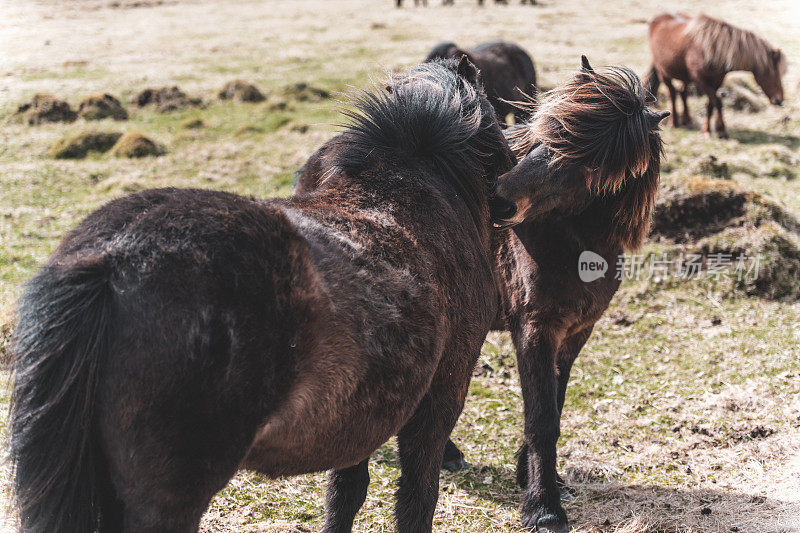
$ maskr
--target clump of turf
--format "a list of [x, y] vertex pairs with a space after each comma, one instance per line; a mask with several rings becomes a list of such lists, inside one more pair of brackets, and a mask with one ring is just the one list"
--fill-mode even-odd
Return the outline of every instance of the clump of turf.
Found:
[[259, 134], [264, 132], [263, 128], [257, 126], [251, 125], [241, 125], [234, 131], [234, 135], [240, 136], [245, 135], [255, 134]]
[[21, 105], [18, 109], [17, 113], [23, 115], [25, 121], [30, 125], [34, 125], [51, 122], [72, 122], [77, 119], [77, 114], [66, 101], [60, 100], [52, 95], [40, 93], [33, 97], [31, 102]]
[[265, 100], [265, 97], [259, 89], [254, 85], [243, 80], [234, 80], [225, 84], [218, 93], [218, 97], [223, 100], [231, 100], [243, 102], [260, 102]]
[[674, 185], [660, 195], [654, 211], [651, 235], [679, 242], [687, 242], [720, 231], [728, 226], [736, 224], [735, 220], [745, 215], [749, 194], [728, 180], [708, 179], [701, 176], [693, 176], [688, 180]]
[[774, 221], [768, 221], [756, 227], [747, 225], [728, 229], [700, 241], [695, 249], [707, 262], [710, 256], [723, 257], [734, 265], [741, 260], [745, 266], [740, 273], [730, 275], [719, 282], [730, 285], [727, 290], [775, 300], [800, 300], [800, 243], [798, 236]]
[[716, 178], [727, 179], [731, 179], [731, 169], [727, 162], [721, 161], [714, 155], [709, 155], [699, 159], [696, 164], [696, 169], [699, 174]]
[[170, 87], [152, 88], [144, 89], [133, 98], [133, 103], [139, 107], [143, 107], [153, 105], [158, 112], [167, 112], [182, 109], [189, 107], [198, 107], [202, 105], [202, 101], [197, 98], [191, 98], [179, 88], [175, 86]]
[[300, 82], [293, 85], [286, 87], [283, 92], [288, 97], [301, 102], [318, 102], [330, 98], [331, 96], [330, 92], [324, 89], [312, 86], [304, 82]]
[[106, 118], [111, 118], [115, 120], [126, 120], [128, 117], [128, 113], [117, 98], [110, 94], [106, 93], [96, 93], [82, 100], [78, 107], [78, 115], [87, 120], [100, 120]]
[[163, 146], [137, 131], [134, 131], [126, 133], [120, 137], [111, 149], [112, 154], [119, 157], [137, 158], [151, 156], [158, 156], [164, 154], [165, 150]]
[[80, 159], [86, 157], [89, 152], [105, 152], [112, 148], [118, 140], [122, 137], [122, 133], [116, 132], [104, 132], [91, 130], [70, 135], [63, 138], [56, 142], [51, 149], [51, 155], [57, 159]]
[[4, 368], [10, 362], [11, 356], [11, 344], [12, 328], [11, 324], [7, 322], [0, 323], [0, 368]]
[[721, 88], [720, 95], [724, 106], [732, 108], [738, 111], [743, 111], [749, 113], [756, 113], [762, 111], [765, 107], [762, 97], [745, 81], [737, 79], [732, 79]]
[[201, 128], [205, 126], [205, 124], [203, 120], [199, 118], [188, 118], [181, 123], [181, 127], [184, 129], [197, 129]]

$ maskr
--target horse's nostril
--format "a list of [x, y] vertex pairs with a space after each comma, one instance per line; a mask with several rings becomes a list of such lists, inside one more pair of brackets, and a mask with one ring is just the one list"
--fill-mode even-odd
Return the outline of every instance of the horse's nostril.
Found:
[[774, 98], [772, 101], [773, 104], [777, 106], [781, 106], [782, 104], [782, 99], [780, 98]]
[[516, 204], [500, 197], [495, 197], [490, 200], [490, 206], [492, 218], [502, 220], [508, 220], [516, 214], [517, 210]]

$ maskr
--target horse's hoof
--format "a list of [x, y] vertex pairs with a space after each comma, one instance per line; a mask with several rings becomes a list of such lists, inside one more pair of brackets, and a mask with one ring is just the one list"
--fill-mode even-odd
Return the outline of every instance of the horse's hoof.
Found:
[[560, 492], [561, 501], [569, 501], [574, 500], [577, 495], [577, 491], [571, 487], [562, 484], [559, 488]]
[[719, 133], [718, 136], [721, 139], [728, 139], [729, 137], [727, 133], [725, 132], [721, 132], [723, 133]]
[[566, 521], [553, 514], [548, 514], [539, 518], [536, 525], [539, 532], [560, 533], [568, 533], [569, 529]]
[[523, 526], [534, 531], [544, 531], [552, 533], [566, 533], [569, 529], [566, 515], [558, 502], [554, 502], [553, 506], [548, 506], [527, 501], [523, 503], [521, 511], [521, 517]]
[[462, 458], [450, 461], [449, 461], [442, 464], [442, 469], [450, 472], [454, 472], [464, 470], [471, 468], [471, 464], [467, 462]]

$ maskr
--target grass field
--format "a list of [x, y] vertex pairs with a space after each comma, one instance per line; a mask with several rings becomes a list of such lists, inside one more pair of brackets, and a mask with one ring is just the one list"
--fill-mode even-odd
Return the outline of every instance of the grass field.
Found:
[[[389, 0], [129, 1], [92, 0], [27, 2], [0, 0], [0, 305], [1, 349], [13, 327], [13, 305], [23, 283], [47, 257], [63, 234], [89, 212], [109, 199], [146, 188], [172, 185], [219, 189], [260, 196], [290, 196], [294, 172], [311, 152], [335, 132], [341, 104], [352, 87], [365, 87], [385, 73], [418, 62], [437, 41], [453, 40], [466, 46], [497, 38], [516, 41], [532, 53], [542, 85], [550, 88], [566, 78], [585, 52], [594, 65], [625, 64], [642, 73], [647, 69], [646, 21], [667, 6], [657, 1], [542, 0], [541, 6], [475, 6], [471, 0], [458, 0], [455, 7], [394, 8]], [[626, 281], [576, 363], [568, 391], [560, 444], [560, 470], [579, 495], [566, 506], [575, 531], [800, 531], [800, 291], [787, 290], [779, 299], [762, 291], [743, 290], [724, 280], [652, 280]], [[740, 187], [780, 210], [784, 218], [742, 226], [738, 231], [781, 236], [773, 276], [789, 271], [789, 286], [800, 267], [797, 220], [800, 215], [800, 8], [796, 1], [677, 0], [667, 7], [695, 13], [701, 10], [757, 31], [785, 51], [789, 60], [784, 107], [767, 106], [757, 114], [727, 109], [729, 140], [704, 139], [697, 130], [665, 130], [664, 195], [722, 178], [726, 187]], [[443, 475], [434, 528], [438, 531], [519, 531], [513, 455], [522, 438], [521, 401], [512, 347], [507, 334], [490, 333], [471, 387], [471, 395], [453, 436], [474, 467], [461, 473]], [[242, 472], [214, 500], [203, 521], [203, 531], [312, 531], [323, 523], [324, 474], [272, 481]], [[40, 91], [73, 103], [98, 90], [117, 95], [132, 114], [128, 121], [27, 126], [14, 111]], [[166, 155], [136, 160], [94, 153], [81, 160], [53, 160], [49, 150], [58, 139], [89, 128], [120, 132], [139, 130], [165, 146]], [[370, 494], [355, 523], [358, 531], [391, 531], [394, 486], [399, 474], [395, 443], [389, 442], [372, 457]], [[207, 105], [163, 114], [127, 103], [142, 88], [177, 85]], [[220, 102], [215, 93], [225, 82], [238, 77], [257, 84], [269, 97], [259, 104]], [[704, 244], [653, 240], [642, 253], [675, 254]], [[334, 99], [307, 100], [291, 89], [298, 82], [333, 92]], [[0, 467], [0, 494], [9, 502], [8, 467]], [[14, 515], [2, 504], [0, 528], [13, 528]], [[7, 404], [7, 371], [0, 371], [0, 403]], [[705, 102], [691, 98], [696, 123]], [[732, 76], [753, 86], [752, 75]], [[201, 127], [185, 127], [193, 118], [202, 120]], [[705, 239], [729, 238], [724, 232]]]

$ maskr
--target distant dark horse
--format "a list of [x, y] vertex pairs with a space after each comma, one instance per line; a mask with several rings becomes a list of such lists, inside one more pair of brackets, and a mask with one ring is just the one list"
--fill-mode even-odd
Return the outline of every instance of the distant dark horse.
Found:
[[494, 107], [499, 119], [503, 121], [510, 112], [519, 123], [528, 117], [530, 106], [518, 107], [509, 102], [519, 102], [530, 103], [537, 93], [535, 65], [528, 53], [516, 44], [500, 41], [481, 44], [471, 50], [462, 50], [455, 43], [449, 42], [440, 43], [427, 55], [426, 62], [438, 58], [446, 58], [457, 59], [466, 55], [479, 69], [486, 93]]
[[756, 81], [774, 105], [781, 105], [784, 97], [781, 78], [787, 68], [784, 53], [753, 33], [733, 26], [722, 21], [702, 15], [692, 18], [685, 14], [663, 13], [652, 20], [649, 30], [649, 43], [653, 59], [648, 82], [650, 92], [655, 95], [660, 82], [665, 82], [670, 95], [672, 114], [670, 124], [677, 127], [681, 121], [676, 108], [676, 91], [672, 83], [673, 78], [682, 81], [683, 124], [688, 126], [692, 123], [687, 104], [688, 86], [693, 83], [700, 92], [708, 96], [707, 113], [702, 130], [705, 135], [710, 135], [710, 123], [713, 112], [717, 110], [716, 131], [719, 136], [725, 138], [727, 134], [722, 114], [722, 103], [717, 92], [728, 72], [741, 70], [753, 72]]
[[[352, 125], [330, 143], [326, 163], [317, 167], [331, 187], [299, 199], [261, 200], [208, 190], [155, 189], [112, 201], [93, 213], [67, 235], [22, 296], [14, 342], [11, 447], [22, 532], [195, 532], [208, 502], [241, 467], [277, 477], [331, 469], [325, 531], [348, 531], [367, 491], [369, 454], [397, 434], [402, 472], [397, 493], [396, 518], [399, 532], [429, 531], [438, 495], [438, 479], [444, 446], [462, 408], [474, 364], [498, 306], [492, 265], [489, 196], [497, 175], [510, 169], [514, 161], [489, 102], [476, 86], [477, 71], [467, 62], [425, 64], [391, 80], [391, 92], [363, 96], [350, 116]], [[500, 202], [501, 213], [513, 213], [513, 207]]]
[[[525, 442], [518, 456], [517, 480], [524, 491], [521, 516], [526, 526], [565, 530], [567, 521], [559, 500], [562, 482], [556, 473], [556, 446], [565, 392], [572, 364], [621, 283], [612, 272], [622, 251], [638, 247], [647, 234], [659, 181], [661, 148], [658, 124], [668, 113], [655, 113], [648, 108], [641, 82], [632, 71], [620, 67], [593, 71], [584, 57], [583, 69], [571, 80], [547, 96], [531, 123], [505, 130], [520, 163], [498, 180], [498, 197], [517, 203], [519, 211], [509, 210], [508, 220], [496, 222], [498, 226], [520, 223], [513, 231], [497, 232], [494, 241], [505, 319], [516, 347], [525, 409]], [[578, 270], [579, 256], [589, 250], [604, 258], [610, 267], [607, 276], [588, 283], [581, 281]], [[326, 156], [321, 150], [298, 175], [298, 192], [307, 193], [319, 186], [317, 165], [324, 169]], [[449, 441], [447, 461], [454, 467], [461, 461], [461, 452]], [[497, 205], [496, 214], [502, 213], [502, 205]]]

